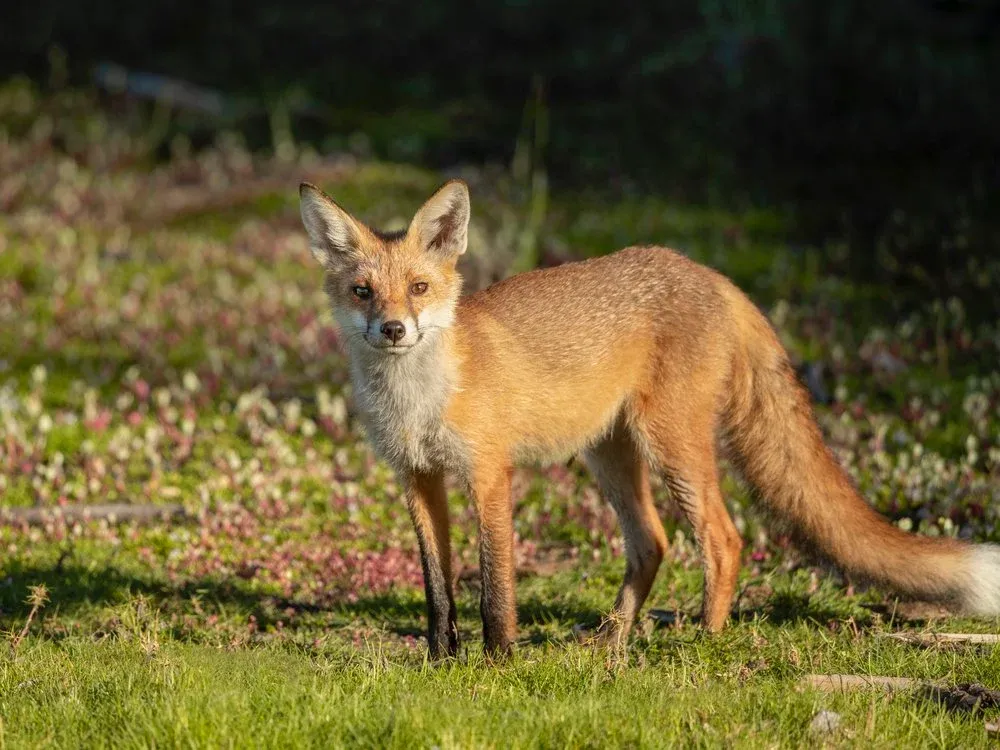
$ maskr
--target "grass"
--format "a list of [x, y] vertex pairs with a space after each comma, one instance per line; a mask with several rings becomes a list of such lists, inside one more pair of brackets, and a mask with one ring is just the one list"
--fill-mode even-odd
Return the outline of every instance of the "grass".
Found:
[[[299, 224], [294, 187], [303, 176], [320, 182], [346, 206], [382, 225], [404, 222], [440, 177], [408, 167], [300, 155], [291, 163], [251, 156], [231, 142], [152, 167], [142, 141], [79, 96], [57, 106], [42, 98], [25, 103], [20, 91], [19, 125], [0, 141], [0, 491], [3, 507], [82, 505], [115, 502], [182, 504], [189, 520], [176, 523], [8, 523], [0, 527], [0, 629], [10, 635], [0, 658], [0, 744], [13, 747], [146, 746], [798, 746], [809, 744], [934, 747], [987, 746], [982, 716], [957, 714], [913, 693], [825, 695], [798, 686], [805, 673], [844, 672], [914, 677], [1000, 688], [1000, 650], [987, 647], [920, 648], [883, 637], [899, 629], [995, 630], [996, 624], [903, 607], [878, 591], [856, 591], [837, 574], [819, 569], [760, 524], [740, 486], [727, 476], [724, 489], [747, 543], [738, 609], [727, 633], [707, 638], [694, 622], [702, 592], [697, 553], [662, 486], [654, 490], [673, 547], [651, 595], [650, 607], [676, 615], [674, 625], [644, 617], [623, 661], [578, 644], [573, 627], [594, 625], [611, 604], [624, 566], [615, 519], [580, 466], [526, 467], [515, 476], [520, 642], [511, 662], [486, 666], [480, 657], [475, 516], [460, 494], [452, 498], [463, 649], [459, 661], [439, 666], [425, 663], [423, 598], [414, 538], [392, 473], [374, 460], [353, 418], [346, 367]], [[536, 238], [543, 261], [600, 253], [634, 242], [669, 243], [730, 274], [767, 310], [797, 362], [824, 364], [830, 400], [817, 414], [837, 455], [880, 511], [922, 533], [1000, 541], [1000, 327], [969, 323], [961, 300], [934, 300], [904, 316], [893, 315], [886, 291], [823, 275], [820, 249], [795, 250], [784, 241], [781, 217], [762, 212], [730, 213], [644, 198], [618, 204], [592, 195], [553, 194]], [[475, 222], [465, 271], [472, 287], [503, 274], [519, 253], [519, 220], [529, 209], [505, 175], [471, 170]], [[816, 735], [809, 724], [820, 709], [841, 714], [839, 730]], [[0, 125], [13, 107], [0, 89]]]
[[[751, 612], [721, 636], [709, 637], [690, 625], [665, 628], [641, 627], [624, 663], [575, 644], [565, 636], [571, 623], [591, 616], [613, 591], [614, 565], [584, 565], [550, 577], [535, 577], [521, 585], [524, 638], [515, 658], [499, 666], [484, 664], [474, 640], [455, 664], [431, 665], [409, 633], [420, 626], [421, 603], [417, 594], [403, 592], [292, 618], [291, 628], [269, 618], [265, 603], [240, 588], [175, 589], [143, 576], [137, 566], [133, 578], [85, 553], [93, 565], [66, 564], [60, 576], [42, 575], [53, 582], [52, 606], [61, 610], [0, 666], [0, 690], [5, 742], [15, 746], [370, 746], [386, 747], [571, 746], [797, 746], [810, 741], [809, 721], [821, 709], [842, 715], [841, 729], [827, 740], [843, 745], [976, 747], [987, 745], [980, 717], [951, 714], [937, 704], [916, 696], [822, 695], [796, 687], [804, 672], [887, 674], [992, 684], [1000, 666], [1000, 652], [992, 648], [955, 651], [913, 648], [881, 637], [893, 624], [868, 616], [829, 584], [806, 596], [803, 581], [787, 581], [771, 613]], [[695, 588], [694, 571], [671, 569], [658, 587]], [[473, 626], [474, 592], [462, 590], [462, 625]], [[37, 578], [38, 571], [20, 571], [16, 577]]]
[[79, 640], [34, 644], [13, 664], [0, 667], [6, 737], [31, 743], [65, 746], [295, 746], [458, 747], [503, 746], [575, 747], [632, 746], [640, 747], [797, 746], [815, 741], [807, 727], [818, 708], [836, 710], [844, 719], [837, 743], [882, 746], [985, 747], [982, 727], [974, 718], [953, 718], [934, 705], [901, 698], [892, 700], [861, 695], [824, 698], [792, 689], [778, 670], [764, 666], [756, 674], [742, 675], [732, 656], [754, 653], [758, 663], [796, 658], [839, 667], [893, 667], [937, 675], [943, 671], [977, 677], [997, 668], [996, 658], [965, 666], [953, 658], [916, 658], [895, 648], [861, 647], [849, 637], [822, 638], [805, 626], [788, 629], [754, 628], [709, 643], [691, 634], [661, 639], [644, 667], [610, 668], [600, 659], [579, 649], [543, 648], [497, 669], [475, 660], [437, 668], [373, 643], [321, 657], [282, 649], [215, 650], [169, 641], [151, 657], [131, 643]]

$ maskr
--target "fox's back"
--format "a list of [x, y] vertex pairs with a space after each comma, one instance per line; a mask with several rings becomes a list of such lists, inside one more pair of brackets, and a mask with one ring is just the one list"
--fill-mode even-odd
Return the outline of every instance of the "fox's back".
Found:
[[656, 340], [660, 348], [676, 337], [699, 337], [729, 313], [725, 295], [719, 284], [731, 285], [720, 275], [671, 250], [657, 247], [631, 247], [606, 256], [518, 274], [461, 300], [459, 318], [487, 317], [511, 335], [525, 353], [574, 360], [580, 357], [592, 358], [600, 351], [614, 346], [614, 341]]
[[590, 436], [614, 419], [629, 399], [646, 391], [669, 372], [676, 383], [700, 370], [717, 371], [725, 366], [733, 326], [727, 322], [730, 310], [722, 276], [676, 253], [662, 248], [641, 247], [623, 250], [608, 256], [520, 274], [462, 299], [457, 317], [466, 364], [464, 378], [480, 398], [463, 406], [478, 413], [495, 410], [497, 420], [549, 447], [541, 453], [571, 453], [578, 448], [572, 436]]

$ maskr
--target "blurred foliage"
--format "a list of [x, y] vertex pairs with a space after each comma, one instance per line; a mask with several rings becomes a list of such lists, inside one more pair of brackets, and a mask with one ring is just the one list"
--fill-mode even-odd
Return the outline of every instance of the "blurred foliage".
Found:
[[691, 0], [630, 6], [562, 0], [461, 3], [450, 0], [278, 4], [272, 0], [243, 2], [74, 4], [43, 0], [9, 8], [0, 35], [0, 70], [79, 81], [104, 60], [212, 86], [252, 106], [235, 108], [251, 145], [271, 146], [277, 129], [330, 151], [350, 150], [437, 166], [512, 158], [526, 106], [545, 113], [544, 154], [532, 154], [533, 196], [545, 197], [538, 175], [623, 193], [653, 189], [674, 200], [778, 206], [793, 211], [803, 239], [812, 242], [838, 237], [852, 252], [830, 254], [831, 267], [900, 281], [919, 295], [944, 296], [967, 286], [1000, 241], [995, 215], [1000, 151], [1000, 3], [995, 0], [841, 0], [829, 3], [797, 3], [792, 0]]

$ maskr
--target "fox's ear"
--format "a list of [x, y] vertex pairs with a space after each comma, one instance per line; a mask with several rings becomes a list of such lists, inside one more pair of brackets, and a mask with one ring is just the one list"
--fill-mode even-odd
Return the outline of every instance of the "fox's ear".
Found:
[[461, 255], [466, 251], [470, 216], [470, 200], [468, 187], [464, 181], [456, 179], [447, 182], [418, 210], [410, 226], [410, 232], [417, 232], [420, 241], [426, 250], [449, 257]]
[[348, 255], [356, 251], [363, 228], [358, 222], [317, 187], [309, 183], [301, 183], [300, 188], [300, 209], [302, 220], [309, 238], [310, 249], [318, 261], [326, 267], [334, 265]]

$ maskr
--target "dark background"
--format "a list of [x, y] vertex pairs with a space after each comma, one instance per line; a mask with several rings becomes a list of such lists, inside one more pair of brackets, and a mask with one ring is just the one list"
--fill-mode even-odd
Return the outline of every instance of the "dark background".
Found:
[[[842, 0], [830, 2], [691, 0], [656, 3], [520, 0], [503, 3], [383, 0], [379, 2], [172, 1], [81, 3], [38, 0], [9, 5], [0, 30], [0, 75], [25, 73], [42, 83], [57, 75], [72, 85], [91, 83], [95, 64], [108, 61], [218, 89], [233, 103], [226, 114], [254, 145], [267, 145], [267, 114], [277, 101], [290, 103], [294, 136], [328, 150], [343, 148], [353, 133], [363, 132], [375, 155], [436, 166], [510, 160], [527, 106], [545, 115], [544, 162], [553, 186], [618, 194], [651, 190], [684, 201], [777, 206], [791, 214], [798, 240], [821, 244], [846, 240], [850, 249], [841, 270], [881, 278], [922, 295], [959, 293], [970, 275], [996, 255], [1000, 141], [1000, 3], [996, 0]], [[191, 123], [192, 139], [211, 137]], [[996, 314], [989, 294], [981, 303]]]

